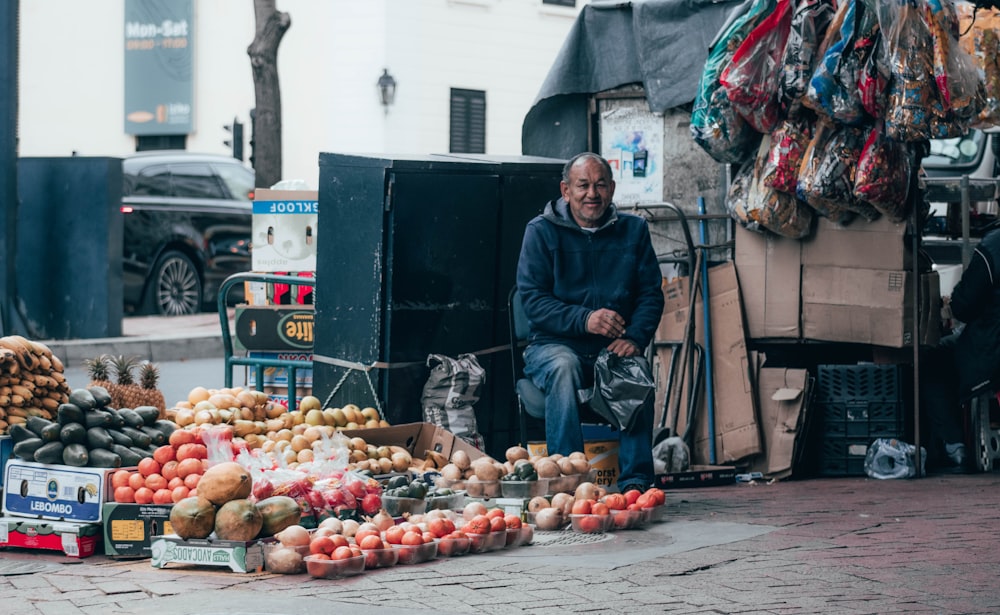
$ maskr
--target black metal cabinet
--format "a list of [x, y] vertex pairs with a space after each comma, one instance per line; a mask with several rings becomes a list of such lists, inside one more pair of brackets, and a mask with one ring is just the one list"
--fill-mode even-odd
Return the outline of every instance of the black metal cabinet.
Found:
[[[330, 405], [374, 405], [373, 387], [388, 421], [395, 424], [422, 420], [420, 397], [427, 375], [426, 360], [429, 353], [455, 356], [507, 345], [506, 296], [513, 283], [524, 226], [557, 193], [562, 161], [541, 158], [438, 155], [419, 157], [373, 157], [323, 153], [320, 159], [314, 378], [314, 393]], [[504, 446], [516, 430], [508, 357], [504, 351], [477, 355], [488, 376], [476, 408], [479, 427], [491, 447]], [[381, 365], [367, 372], [342, 364]]]

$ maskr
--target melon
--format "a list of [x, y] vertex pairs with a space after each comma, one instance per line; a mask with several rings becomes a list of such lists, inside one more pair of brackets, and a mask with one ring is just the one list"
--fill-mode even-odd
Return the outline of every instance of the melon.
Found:
[[260, 533], [260, 537], [270, 537], [293, 525], [300, 524], [302, 511], [298, 503], [291, 497], [278, 495], [266, 498], [257, 502], [256, 506], [262, 515], [263, 525]]
[[218, 508], [215, 514], [214, 527], [216, 537], [222, 540], [241, 541], [249, 541], [255, 539], [260, 532], [263, 525], [263, 516], [254, 503], [246, 499], [235, 499], [227, 502]]
[[208, 537], [215, 527], [216, 515], [216, 508], [208, 499], [199, 495], [182, 499], [173, 505], [169, 516], [171, 525], [175, 533], [184, 540], [195, 538], [199, 539]]
[[206, 498], [214, 504], [220, 506], [232, 500], [246, 499], [251, 493], [252, 487], [252, 479], [250, 473], [237, 462], [223, 462], [210, 467], [202, 476], [198, 483], [198, 495]]

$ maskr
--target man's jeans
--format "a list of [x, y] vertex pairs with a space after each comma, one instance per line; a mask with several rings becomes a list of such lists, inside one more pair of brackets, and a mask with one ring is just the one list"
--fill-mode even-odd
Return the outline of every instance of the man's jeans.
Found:
[[[531, 344], [524, 351], [525, 373], [545, 395], [545, 429], [548, 454], [568, 455], [575, 451], [584, 451], [577, 395], [577, 391], [584, 387], [584, 373], [588, 374], [586, 382], [591, 382], [594, 362], [597, 356], [581, 356], [567, 346], [556, 344]], [[630, 432], [620, 434], [619, 456], [620, 474], [617, 481], [619, 486], [637, 485], [644, 489], [652, 484], [653, 475], [652, 442], [653, 404], [647, 404]]]

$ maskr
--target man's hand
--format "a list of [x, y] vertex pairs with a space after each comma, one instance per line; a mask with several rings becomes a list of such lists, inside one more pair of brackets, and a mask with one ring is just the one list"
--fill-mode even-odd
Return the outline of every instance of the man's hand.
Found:
[[617, 339], [608, 346], [608, 350], [619, 357], [628, 357], [640, 354], [640, 349], [633, 343], [629, 340], [625, 339]]
[[616, 340], [624, 334], [625, 330], [625, 321], [616, 311], [601, 308], [592, 312], [588, 319], [586, 328], [588, 332], [604, 336]]

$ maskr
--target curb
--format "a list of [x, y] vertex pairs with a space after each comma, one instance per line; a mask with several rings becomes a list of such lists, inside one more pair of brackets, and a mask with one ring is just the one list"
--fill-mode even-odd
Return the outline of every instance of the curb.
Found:
[[81, 367], [84, 360], [103, 354], [136, 356], [156, 363], [197, 358], [221, 358], [225, 356], [221, 335], [212, 333], [201, 335], [197, 334], [180, 337], [175, 335], [110, 338], [101, 338], [78, 340], [57, 340], [43, 341], [56, 356], [60, 358], [66, 367]]

